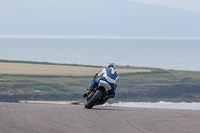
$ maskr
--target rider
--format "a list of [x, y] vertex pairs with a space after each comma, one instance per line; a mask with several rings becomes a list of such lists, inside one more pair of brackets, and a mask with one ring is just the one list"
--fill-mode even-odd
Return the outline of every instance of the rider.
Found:
[[94, 80], [89, 88], [88, 90], [87, 88], [87, 92], [83, 95], [83, 97], [87, 97], [93, 90], [97, 85], [98, 87], [98, 85], [101, 79], [102, 80], [106, 82], [110, 85], [111, 89], [110, 91], [109, 89], [109, 95], [107, 95], [107, 99], [110, 98], [114, 98], [115, 96], [115, 91], [117, 87], [117, 82], [119, 77], [117, 73], [116, 72], [116, 67], [114, 63], [109, 63], [107, 67], [107, 68], [102, 69], [100, 72], [95, 74], [94, 79], [96, 80]]

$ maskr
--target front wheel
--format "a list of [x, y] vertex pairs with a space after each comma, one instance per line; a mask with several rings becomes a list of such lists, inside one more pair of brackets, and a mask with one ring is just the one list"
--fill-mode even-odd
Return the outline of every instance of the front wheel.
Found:
[[102, 96], [102, 92], [99, 90], [97, 90], [94, 95], [87, 103], [85, 106], [85, 108], [91, 109], [95, 104], [96, 103], [99, 101]]

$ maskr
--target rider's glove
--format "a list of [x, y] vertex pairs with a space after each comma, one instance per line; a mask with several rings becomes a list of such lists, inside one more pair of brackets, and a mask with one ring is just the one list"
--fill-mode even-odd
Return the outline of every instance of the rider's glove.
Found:
[[98, 73], [96, 73], [93, 78], [96, 79], [98, 75]]

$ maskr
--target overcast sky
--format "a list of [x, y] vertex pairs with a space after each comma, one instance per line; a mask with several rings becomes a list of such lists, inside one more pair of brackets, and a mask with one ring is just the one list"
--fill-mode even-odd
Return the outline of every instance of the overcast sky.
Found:
[[107, 37], [116, 38], [120, 37], [123, 38], [133, 38], [138, 37], [145, 38], [164, 38], [162, 37], [171, 38], [192, 38], [190, 37], [199, 38], [200, 36], [200, 7], [199, 9], [200, 0], [0, 0], [0, 38], [7, 37], [15, 37], [22, 36], [35, 37], [42, 36], [47, 38], [52, 36], [57, 37], [63, 36], [67, 38], [73, 37], [77, 38], [109, 38]]
[[199, 12], [200, 14], [200, 0], [126, 0], [129, 1], [141, 3], [156, 5], [161, 6], [175, 8], [180, 9], [191, 10], [189, 11]]

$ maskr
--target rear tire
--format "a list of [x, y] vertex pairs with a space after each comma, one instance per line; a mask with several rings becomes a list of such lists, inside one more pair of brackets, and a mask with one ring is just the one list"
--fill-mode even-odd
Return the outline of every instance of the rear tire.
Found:
[[102, 92], [99, 90], [97, 90], [93, 97], [89, 100], [85, 106], [85, 108], [90, 109], [95, 105], [95, 103], [99, 101], [102, 95]]

